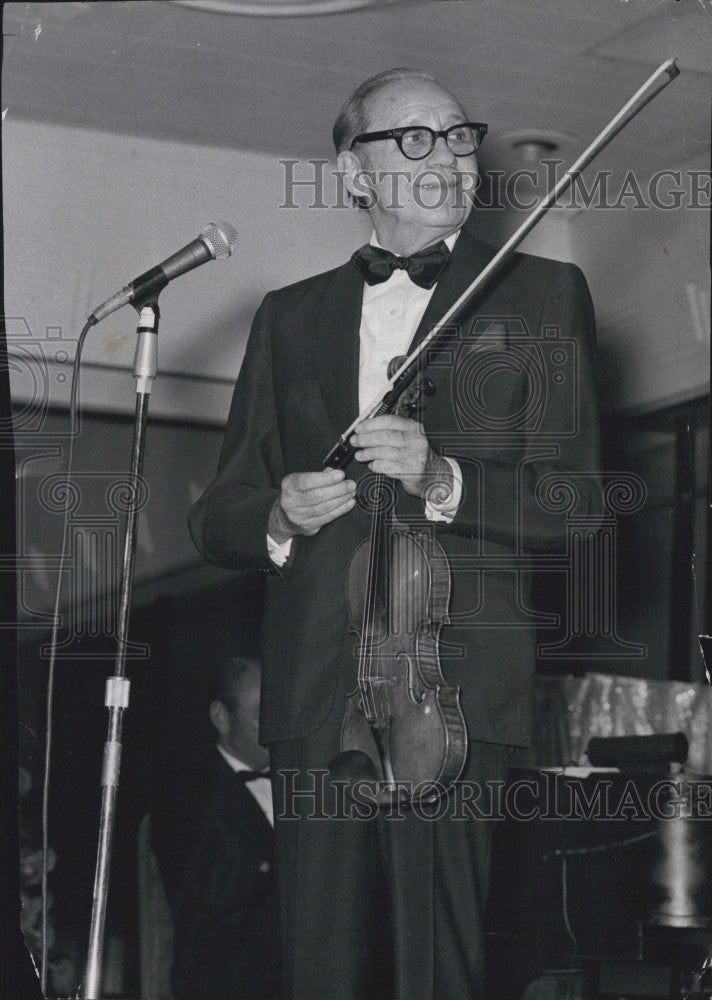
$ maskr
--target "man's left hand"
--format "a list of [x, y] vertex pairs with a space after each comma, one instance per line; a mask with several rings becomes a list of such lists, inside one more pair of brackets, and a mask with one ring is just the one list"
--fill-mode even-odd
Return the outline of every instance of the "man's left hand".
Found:
[[412, 419], [393, 415], [386, 415], [365, 420], [358, 425], [351, 439], [351, 444], [356, 448], [355, 457], [358, 461], [367, 463], [372, 472], [386, 475], [399, 480], [408, 493], [428, 499], [434, 489], [442, 495], [444, 488], [451, 492], [453, 485], [453, 475], [451, 465], [431, 449], [422, 424]]

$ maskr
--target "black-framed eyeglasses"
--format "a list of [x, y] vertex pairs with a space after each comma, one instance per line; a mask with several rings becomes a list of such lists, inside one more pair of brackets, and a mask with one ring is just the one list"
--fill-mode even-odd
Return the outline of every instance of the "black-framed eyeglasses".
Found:
[[436, 141], [440, 136], [444, 139], [449, 150], [456, 156], [465, 156], [473, 154], [479, 147], [488, 129], [487, 124], [481, 123], [466, 122], [456, 124], [444, 130], [437, 131], [425, 126], [408, 126], [360, 134], [353, 139], [349, 147], [350, 151], [356, 143], [394, 139], [402, 153], [409, 159], [416, 160], [425, 158], [433, 149]]

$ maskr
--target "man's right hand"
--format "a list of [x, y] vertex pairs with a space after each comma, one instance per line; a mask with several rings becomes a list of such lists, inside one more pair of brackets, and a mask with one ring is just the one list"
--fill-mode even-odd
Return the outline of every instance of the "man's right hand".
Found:
[[297, 534], [311, 536], [317, 533], [323, 525], [332, 521], [352, 509], [355, 503], [355, 481], [346, 478], [343, 470], [326, 469], [318, 472], [294, 473], [287, 475], [281, 482], [281, 492], [270, 512], [268, 533], [273, 540], [281, 545]]

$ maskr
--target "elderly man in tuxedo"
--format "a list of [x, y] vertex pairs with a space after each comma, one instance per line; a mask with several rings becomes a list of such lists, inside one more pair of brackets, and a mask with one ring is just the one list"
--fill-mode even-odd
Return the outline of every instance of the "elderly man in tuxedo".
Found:
[[173, 915], [175, 929], [172, 980], [174, 995], [181, 1000], [277, 1000], [280, 995], [280, 956], [274, 856], [273, 813], [270, 780], [263, 772], [268, 766], [267, 751], [257, 742], [261, 670], [259, 661], [243, 657], [227, 657], [214, 669], [209, 714], [216, 736], [215, 747], [195, 761], [194, 769], [164, 782], [152, 820], [152, 840]]
[[[435, 392], [419, 420], [388, 414], [361, 421], [352, 437], [356, 455], [343, 472], [323, 467], [323, 458], [343, 432], [386, 383], [387, 362], [417, 345], [495, 253], [477, 238], [472, 202], [478, 146], [487, 129], [427, 73], [399, 68], [364, 82], [345, 103], [333, 129], [339, 168], [348, 192], [371, 214], [372, 241], [336, 269], [268, 294], [257, 313], [237, 383], [216, 478], [190, 513], [194, 542], [207, 559], [225, 567], [261, 566], [269, 573], [264, 609], [261, 738], [270, 748], [277, 807], [277, 859], [287, 995], [290, 1000], [360, 1000], [396, 996], [401, 1000], [472, 1000], [483, 996], [483, 914], [489, 878], [491, 823], [471, 809], [458, 817], [451, 808], [433, 822], [412, 810], [393, 821], [315, 818], [315, 797], [307, 794], [339, 752], [346, 697], [356, 685], [358, 639], [349, 633], [346, 581], [353, 552], [369, 533], [369, 517], [357, 491], [360, 478], [381, 472], [396, 485], [398, 520], [433, 533], [448, 556], [452, 580], [450, 623], [442, 632], [442, 666], [448, 684], [457, 686], [470, 742], [461, 778], [471, 789], [504, 779], [513, 753], [530, 742], [535, 648], [529, 597], [529, 554], [566, 548], [567, 512], [556, 502], [555, 483], [570, 484], [568, 512], [589, 516], [596, 510], [597, 416], [593, 380], [593, 312], [584, 277], [575, 266], [519, 254], [461, 315], [457, 326], [426, 361]], [[389, 888], [390, 916], [384, 915], [378, 891]]]

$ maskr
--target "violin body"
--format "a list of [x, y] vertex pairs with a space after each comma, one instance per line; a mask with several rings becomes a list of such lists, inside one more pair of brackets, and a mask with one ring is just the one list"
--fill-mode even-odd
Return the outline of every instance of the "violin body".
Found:
[[349, 695], [342, 727], [341, 751], [363, 751], [370, 757], [378, 780], [397, 786], [395, 792], [384, 792], [384, 799], [436, 798], [439, 790], [432, 783], [445, 788], [461, 774], [467, 753], [467, 731], [459, 700], [459, 688], [447, 685], [438, 658], [438, 640], [442, 625], [447, 624], [451, 582], [446, 553], [429, 531], [410, 531], [395, 521], [389, 521], [383, 542], [385, 579], [381, 581], [382, 599], [366, 615], [364, 583], [373, 569], [373, 544], [366, 540], [354, 553], [348, 574], [347, 591], [351, 622], [363, 622], [364, 635], [355, 624], [351, 628], [362, 640], [357, 652], [360, 664], [357, 688]]

